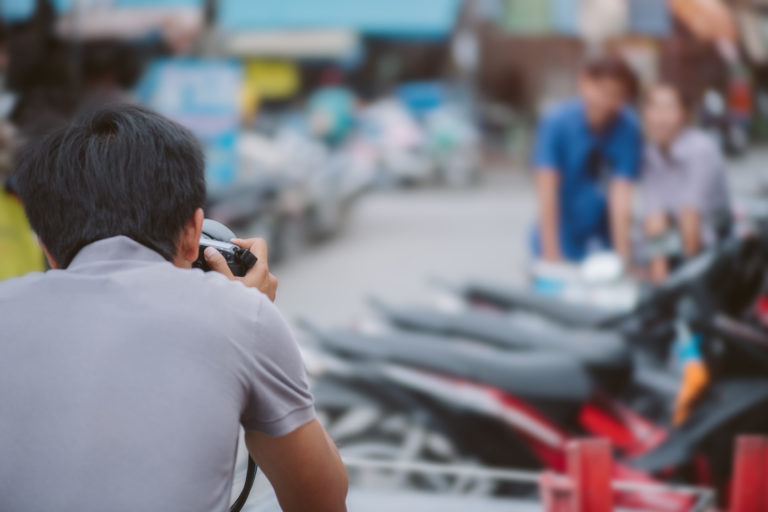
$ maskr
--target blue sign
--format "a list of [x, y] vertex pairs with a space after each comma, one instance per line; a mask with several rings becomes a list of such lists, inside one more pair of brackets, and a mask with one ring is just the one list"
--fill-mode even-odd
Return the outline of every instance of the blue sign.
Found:
[[180, 123], [197, 135], [205, 147], [207, 167], [206, 176], [209, 187], [213, 189], [231, 186], [237, 179], [237, 143], [240, 124], [240, 95], [243, 79], [242, 65], [235, 60], [198, 58], [189, 57], [162, 59], [153, 62], [136, 90], [139, 101], [154, 110]]

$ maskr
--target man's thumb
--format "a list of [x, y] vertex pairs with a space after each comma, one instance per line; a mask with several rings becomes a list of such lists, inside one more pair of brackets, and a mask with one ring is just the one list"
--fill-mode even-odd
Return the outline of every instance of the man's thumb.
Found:
[[206, 261], [212, 270], [221, 273], [230, 279], [235, 279], [224, 257], [219, 251], [212, 247], [207, 247], [204, 252], [204, 256]]

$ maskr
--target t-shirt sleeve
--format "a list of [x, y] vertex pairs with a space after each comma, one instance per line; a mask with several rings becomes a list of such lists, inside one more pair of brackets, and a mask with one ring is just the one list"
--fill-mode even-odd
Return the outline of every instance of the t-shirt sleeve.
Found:
[[638, 179], [642, 162], [643, 141], [642, 134], [639, 123], [634, 115], [627, 114], [624, 128], [620, 134], [620, 139], [615, 163], [614, 174], [617, 177], [633, 181]]
[[639, 189], [639, 198], [640, 216], [644, 219], [663, 213], [663, 207], [654, 189], [654, 182], [651, 176], [647, 172], [645, 167], [642, 173], [642, 178]]
[[558, 127], [557, 116], [553, 113], [549, 113], [544, 115], [538, 125], [531, 163], [535, 170], [543, 170], [547, 169], [559, 171], [557, 155], [558, 137]]
[[305, 368], [296, 342], [286, 322], [275, 306], [270, 302], [265, 300], [259, 312], [253, 343], [245, 346], [247, 399], [241, 418], [241, 422], [246, 431], [258, 431], [274, 437], [286, 435], [315, 418], [313, 399], [309, 389]]
[[642, 218], [646, 219], [668, 213], [668, 207], [665, 203], [664, 198], [664, 192], [660, 192], [656, 183], [652, 179], [648, 179], [644, 177], [640, 187], [640, 191]]

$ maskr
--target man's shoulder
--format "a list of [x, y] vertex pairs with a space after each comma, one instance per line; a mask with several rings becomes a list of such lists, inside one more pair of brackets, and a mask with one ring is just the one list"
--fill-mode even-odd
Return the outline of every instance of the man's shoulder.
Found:
[[[79, 291], [87, 294], [97, 289], [103, 293], [108, 289], [115, 294], [114, 300], [128, 300], [133, 295], [152, 302], [157, 309], [189, 316], [200, 316], [215, 315], [232, 320], [237, 317], [254, 318], [269, 299], [257, 289], [248, 288], [238, 281], [232, 281], [217, 272], [206, 272], [196, 269], [181, 269], [165, 263], [160, 263], [95, 274], [84, 273], [80, 270], [53, 270], [43, 273], [34, 273], [0, 282], [0, 300], [15, 301], [23, 297], [33, 300], [37, 296], [47, 295], [53, 292]], [[109, 288], [100, 288], [99, 282], [113, 283]]]
[[[271, 335], [260, 326], [271, 314], [271, 300], [257, 289], [247, 287], [239, 281], [230, 279], [217, 272], [204, 272], [198, 269], [185, 269], [164, 265], [162, 271], [158, 268], [146, 275], [147, 280], [140, 283], [133, 281], [128, 283], [125, 291], [133, 300], [139, 298], [151, 302], [154, 311], [190, 334], [196, 332], [201, 335], [190, 336], [207, 346], [221, 346], [222, 340], [241, 348], [256, 342], [263, 346], [262, 338]], [[210, 331], [215, 331], [219, 336], [209, 336]], [[152, 298], [146, 299], [147, 291], [152, 294]]]
[[713, 135], [699, 128], [688, 128], [680, 137], [679, 144], [686, 150], [692, 153], [705, 153], [710, 155], [719, 153], [720, 151], [717, 141]]
[[187, 270], [183, 269], [173, 269], [173, 276], [168, 279], [178, 280], [179, 285], [183, 288], [193, 301], [204, 303], [209, 310], [224, 310], [234, 313], [242, 312], [251, 315], [257, 314], [264, 305], [270, 301], [263, 293], [256, 289], [247, 287], [239, 281], [230, 280], [218, 272], [204, 272], [198, 269]]
[[573, 137], [579, 137], [584, 133], [581, 129], [583, 122], [583, 107], [578, 99], [572, 99], [551, 104], [544, 109], [541, 114], [538, 129], [538, 137], [553, 141], [561, 141]]
[[549, 123], [564, 124], [569, 123], [580, 119], [583, 111], [583, 107], [581, 101], [577, 99], [569, 99], [549, 104], [542, 112], [541, 119]]
[[12, 298], [33, 286], [44, 278], [46, 274], [41, 272], [33, 272], [25, 275], [8, 279], [0, 282], [0, 300]]

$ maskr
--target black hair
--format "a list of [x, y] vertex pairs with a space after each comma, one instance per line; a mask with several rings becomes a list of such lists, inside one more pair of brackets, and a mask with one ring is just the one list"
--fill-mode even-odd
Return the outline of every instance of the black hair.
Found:
[[192, 133], [174, 122], [142, 107], [126, 104], [111, 104], [81, 114], [70, 124], [33, 141], [22, 149], [17, 158], [14, 177], [16, 190], [24, 206], [31, 225], [57, 264], [66, 268], [80, 249], [95, 241], [123, 234], [156, 251], [169, 261], [173, 259], [182, 228], [205, 203], [204, 157], [198, 142]]
[[633, 70], [623, 57], [615, 53], [605, 53], [589, 57], [582, 65], [582, 74], [590, 78], [601, 80], [606, 79], [616, 80], [622, 84], [629, 98], [634, 99], [637, 97], [639, 89], [639, 82], [637, 76]]

